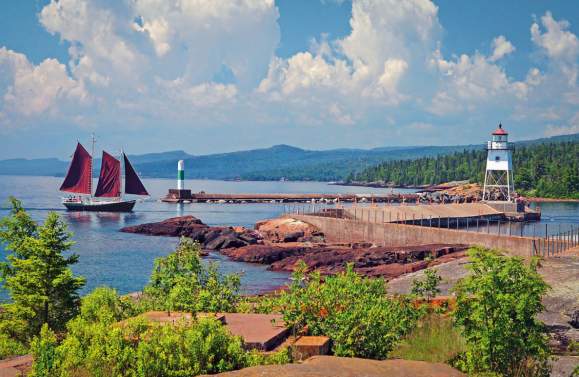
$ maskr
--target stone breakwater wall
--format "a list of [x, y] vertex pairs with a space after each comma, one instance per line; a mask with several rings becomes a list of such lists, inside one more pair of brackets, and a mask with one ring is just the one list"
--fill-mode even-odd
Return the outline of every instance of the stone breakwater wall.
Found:
[[324, 233], [328, 242], [369, 242], [386, 246], [413, 245], [441, 243], [454, 244], [480, 245], [485, 247], [504, 250], [514, 256], [527, 257], [531, 256], [533, 248], [533, 238], [527, 237], [500, 235], [448, 229], [424, 227], [416, 225], [409, 225], [390, 223], [373, 223], [337, 218], [292, 214], [291, 217], [314, 225]]

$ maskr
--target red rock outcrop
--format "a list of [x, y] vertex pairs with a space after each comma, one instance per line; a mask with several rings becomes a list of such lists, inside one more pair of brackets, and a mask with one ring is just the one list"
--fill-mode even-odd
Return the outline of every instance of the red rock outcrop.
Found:
[[199, 219], [192, 216], [182, 216], [167, 219], [160, 222], [142, 224], [134, 226], [125, 227], [121, 229], [122, 232], [143, 234], [157, 236], [182, 237], [188, 237], [200, 243], [203, 249], [210, 250], [218, 250], [224, 248], [235, 248], [255, 244], [261, 241], [261, 236], [255, 231], [249, 229], [237, 227], [212, 227], [205, 224]]
[[305, 263], [309, 271], [318, 271], [323, 274], [328, 275], [343, 271], [348, 263], [352, 263], [358, 273], [369, 276], [392, 278], [406, 273], [420, 270], [441, 261], [464, 256], [467, 245], [427, 245], [396, 247], [354, 247], [346, 245], [308, 245], [297, 243], [269, 245], [252, 245], [234, 249], [222, 249], [221, 252], [236, 261], [253, 263], [270, 264], [270, 270], [293, 272], [300, 261]]
[[325, 275], [333, 274], [343, 271], [348, 263], [352, 263], [358, 273], [368, 276], [391, 278], [422, 269], [446, 259], [463, 256], [462, 251], [466, 249], [466, 245], [430, 245], [387, 247], [374, 247], [370, 244], [361, 243], [353, 244], [325, 244], [323, 236], [317, 228], [310, 224], [290, 218], [283, 218], [263, 221], [256, 224], [256, 230], [251, 230], [241, 227], [212, 227], [205, 224], [200, 220], [192, 216], [181, 216], [158, 222], [126, 227], [120, 230], [125, 232], [159, 236], [188, 237], [200, 243], [204, 250], [218, 250], [235, 261], [270, 265], [270, 270], [293, 272], [300, 261], [304, 261], [309, 271], [318, 271]]

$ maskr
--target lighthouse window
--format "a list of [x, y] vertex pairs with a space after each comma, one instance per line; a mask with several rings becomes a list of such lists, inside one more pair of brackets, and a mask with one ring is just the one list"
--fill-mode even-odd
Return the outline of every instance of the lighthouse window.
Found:
[[500, 161], [500, 156], [496, 156], [495, 159], [496, 161]]

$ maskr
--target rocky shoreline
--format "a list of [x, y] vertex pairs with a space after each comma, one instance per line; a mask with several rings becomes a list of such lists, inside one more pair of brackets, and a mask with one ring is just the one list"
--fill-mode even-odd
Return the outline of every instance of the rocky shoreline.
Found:
[[237, 262], [254, 263], [268, 265], [270, 270], [293, 272], [301, 260], [305, 263], [308, 271], [317, 271], [324, 275], [334, 274], [343, 271], [350, 262], [355, 271], [365, 276], [391, 279], [407, 273], [418, 271], [431, 266], [463, 257], [468, 245], [433, 244], [390, 247], [384, 247], [363, 243], [327, 243], [323, 233], [313, 225], [291, 218], [281, 218], [261, 221], [256, 224], [255, 229], [240, 227], [211, 227], [191, 215], [167, 219], [161, 222], [144, 224], [122, 228], [122, 232], [142, 234], [155, 236], [188, 237], [200, 243], [204, 253], [218, 252]]

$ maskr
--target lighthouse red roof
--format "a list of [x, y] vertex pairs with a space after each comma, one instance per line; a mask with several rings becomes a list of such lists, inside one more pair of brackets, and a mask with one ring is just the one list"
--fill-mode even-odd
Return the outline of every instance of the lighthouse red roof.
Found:
[[508, 131], [507, 133], [502, 127], [502, 124], [499, 124], [499, 127], [491, 134], [494, 135], [508, 135]]

